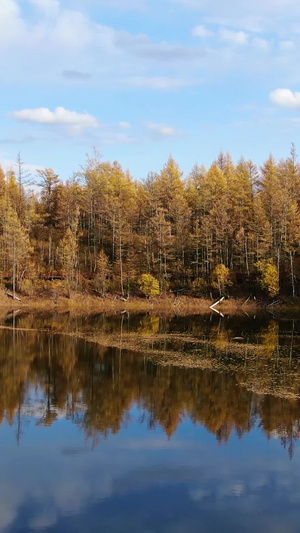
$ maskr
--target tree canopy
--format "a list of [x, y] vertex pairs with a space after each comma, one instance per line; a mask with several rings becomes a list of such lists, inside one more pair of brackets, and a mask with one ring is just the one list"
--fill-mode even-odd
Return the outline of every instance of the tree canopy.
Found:
[[221, 293], [230, 286], [230, 291], [241, 292], [254, 288], [272, 296], [281, 291], [294, 295], [299, 294], [300, 262], [300, 169], [293, 146], [289, 157], [277, 163], [271, 155], [260, 168], [242, 158], [236, 165], [230, 155], [221, 153], [207, 170], [204, 166], [195, 165], [188, 176], [184, 176], [176, 160], [171, 155], [160, 173], [150, 173], [144, 181], [137, 181], [116, 162], [104, 162], [97, 153], [89, 159], [74, 179], [64, 181], [50, 168], [38, 171], [38, 191], [30, 191], [19, 154], [16, 174], [13, 170], [5, 172], [0, 168], [0, 271], [2, 282], [21, 290], [37, 280], [59, 278], [70, 296], [73, 290], [91, 290], [103, 296], [110, 291], [121, 295], [140, 294], [141, 279], [156, 279], [161, 293], [181, 290], [187, 293], [207, 294], [215, 290]]

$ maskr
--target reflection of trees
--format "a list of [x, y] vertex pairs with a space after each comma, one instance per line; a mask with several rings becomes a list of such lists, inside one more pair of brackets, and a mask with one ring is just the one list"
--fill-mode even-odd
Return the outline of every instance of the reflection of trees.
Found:
[[[256, 395], [250, 389], [260, 386], [271, 392], [293, 383], [300, 391], [300, 367], [298, 360], [290, 357], [290, 343], [297, 344], [293, 326], [293, 339], [287, 332], [279, 346], [280, 333], [278, 326], [272, 322], [262, 329], [259, 356], [249, 355], [246, 345], [237, 345], [237, 352], [232, 351], [232, 339], [236, 333], [228, 328], [224, 329], [219, 325], [193, 322], [188, 325], [187, 336], [193, 334], [195, 339], [206, 339], [209, 333], [212, 344], [201, 349], [200, 356], [204, 361], [205, 357], [219, 365], [219, 371], [207, 368], [188, 368], [182, 363], [173, 366], [152, 363], [150, 352], [124, 350], [120, 338], [120, 325], [123, 339], [138, 328], [148, 335], [154, 335], [151, 341], [154, 346], [156, 337], [175, 328], [170, 321], [119, 317], [107, 318], [100, 316], [93, 321], [74, 318], [67, 314], [50, 321], [47, 317], [36, 320], [29, 316], [18, 319], [18, 328], [28, 329], [34, 325], [46, 329], [75, 330], [81, 332], [90, 331], [92, 325], [98, 322], [97, 329], [105, 334], [119, 332], [119, 340], [115, 348], [104, 347], [65, 335], [50, 335], [36, 331], [0, 331], [0, 420], [6, 419], [9, 423], [18, 422], [17, 434], [21, 434], [20, 418], [30, 407], [30, 395], [34, 391], [39, 391], [41, 401], [35, 415], [39, 424], [50, 425], [60, 416], [65, 416], [83, 428], [87, 436], [96, 440], [99, 435], [106, 437], [110, 432], [117, 433], [123, 424], [128, 422], [128, 413], [134, 402], [138, 402], [141, 412], [141, 420], [147, 422], [149, 427], [162, 426], [169, 437], [173, 435], [184, 416], [188, 416], [194, 423], [201, 423], [220, 440], [227, 442], [234, 431], [241, 437], [252, 429], [257, 419], [266, 435], [279, 437], [292, 455], [295, 441], [300, 435], [299, 404], [298, 399], [285, 399], [270, 395]], [[167, 335], [164, 343], [161, 337], [158, 343], [168, 356], [168, 350], [183, 349], [184, 340], [175, 335], [174, 339]], [[195, 354], [193, 345], [190, 341], [185, 344], [190, 357]], [[274, 355], [267, 349], [269, 337]], [[177, 334], [183, 326], [179, 321], [176, 325]]]
[[261, 342], [262, 340], [262, 346], [264, 347], [265, 355], [271, 357], [275, 354], [278, 347], [279, 341], [279, 326], [277, 322], [273, 320], [271, 320], [267, 328], [263, 332]]

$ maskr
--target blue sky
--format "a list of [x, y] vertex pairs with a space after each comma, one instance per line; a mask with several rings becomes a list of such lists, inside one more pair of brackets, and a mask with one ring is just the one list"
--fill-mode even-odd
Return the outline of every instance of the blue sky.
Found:
[[137, 179], [146, 178], [148, 171], [160, 171], [171, 153], [187, 174], [195, 163], [209, 166], [220, 150], [229, 151], [236, 161], [242, 155], [260, 164], [272, 153], [277, 158], [288, 156], [292, 141], [299, 147], [300, 105], [300, 76], [298, 67], [300, 50], [300, 3], [296, 0], [227, 0], [55, 0], [0, 0], [0, 60], [1, 66], [0, 131], [0, 163], [6, 168], [13, 164], [19, 151], [34, 173], [35, 167], [53, 167], [63, 180], [79, 169], [95, 145], [105, 160], [117, 160]]

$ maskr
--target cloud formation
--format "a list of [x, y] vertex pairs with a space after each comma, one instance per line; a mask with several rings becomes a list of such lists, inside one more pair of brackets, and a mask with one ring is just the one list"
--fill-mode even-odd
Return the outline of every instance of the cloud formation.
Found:
[[[127, 0], [112, 0], [108, 3], [100, 0], [0, 0], [0, 61], [2, 87], [11, 93], [12, 99], [3, 96], [1, 112], [3, 120], [0, 143], [12, 146], [8, 157], [14, 158], [13, 138], [20, 139], [20, 150], [26, 141], [28, 150], [34, 150], [26, 140], [37, 136], [36, 145], [53, 146], [53, 153], [58, 154], [58, 146], [81, 146], [84, 151], [92, 144], [118, 146], [127, 144], [152, 143], [168, 139], [170, 146], [180, 130], [184, 130], [197, 151], [197, 139], [203, 129], [196, 122], [208, 124], [213, 127], [218, 123], [243, 121], [244, 117], [230, 115], [229, 108], [234, 110], [254, 101], [261, 107], [266, 105], [271, 87], [300, 87], [300, 74], [295, 67], [300, 58], [300, 3], [295, 0], [255, 0], [249, 2], [214, 0]], [[284, 104], [276, 102], [288, 115], [288, 109], [297, 109], [296, 97], [289, 93]], [[118, 13], [119, 9], [136, 10], [134, 17]], [[176, 128], [168, 123], [172, 121], [171, 105], [176, 111]], [[117, 154], [107, 151], [109, 158], [122, 157], [122, 146]], [[130, 130], [119, 124], [127, 119], [133, 124]], [[229, 145], [228, 150], [236, 149], [242, 138]], [[206, 142], [221, 144], [217, 131], [214, 139]], [[187, 160], [187, 151], [182, 143], [183, 159]], [[44, 89], [51, 84], [51, 98]], [[61, 105], [60, 112], [54, 109], [54, 105]], [[70, 104], [70, 90], [74, 93]], [[135, 166], [136, 156], [130, 165]], [[124, 150], [126, 160], [129, 152]], [[96, 117], [101, 117], [101, 126]]]
[[213, 37], [215, 34], [215, 33], [203, 25], [196, 25], [192, 30], [192, 35], [195, 37], [203, 38], [204, 39]]
[[244, 45], [248, 44], [249, 37], [248, 34], [243, 31], [234, 31], [226, 29], [221, 29], [219, 34], [220, 34], [221, 41], [222, 40], [231, 43], [234, 45]]
[[[284, 69], [289, 71], [293, 77], [300, 77], [295, 71], [294, 66], [299, 54], [297, 43], [300, 39], [300, 35], [294, 21], [300, 10], [294, 0], [272, 0], [275, 15], [280, 16], [280, 24], [277, 28], [278, 38], [282, 44], [275, 45], [263, 32], [264, 26], [250, 4], [240, 9], [240, 2], [235, 0], [225, 7], [221, 0], [176, 0], [160, 0], [164, 15], [178, 11], [176, 17], [180, 16], [181, 9], [195, 9], [200, 17], [190, 29], [192, 35], [200, 40], [196, 44], [188, 40], [188, 33], [172, 40], [163, 38], [161, 33], [153, 31], [149, 35], [103, 24], [103, 18], [88, 14], [93, 2], [78, 0], [75, 8], [73, 2], [65, 0], [29, 0], [34, 16], [28, 16], [20, 0], [0, 0], [0, 18], [2, 30], [0, 36], [0, 68], [11, 82], [50, 83], [59, 84], [83, 81], [91, 85], [98, 85], [105, 88], [123, 88], [152, 89], [168, 91], [196, 85], [215, 76], [235, 70], [252, 74], [259, 73], [269, 77], [271, 69], [274, 76]], [[140, 11], [140, 2], [132, 0], [129, 7], [136, 10], [143, 17], [150, 7], [149, 1], [145, 0]], [[265, 0], [263, 17], [270, 19], [271, 0]], [[290, 2], [289, 21], [285, 20], [287, 2]], [[232, 17], [233, 5], [239, 15]], [[115, 0], [117, 7], [121, 0]], [[259, 0], [253, 0], [257, 7]], [[114, 8], [113, 4], [106, 9]]]
[[30, 122], [42, 124], [55, 124], [77, 126], [84, 128], [89, 127], [94, 128], [99, 127], [99, 122], [95, 117], [87, 113], [82, 114], [68, 110], [63, 107], [58, 107], [53, 111], [47, 108], [25, 109], [19, 111], [15, 111], [10, 115], [17, 120], [23, 122]]
[[275, 104], [280, 106], [289, 108], [291, 109], [300, 110], [300, 92], [294, 92], [289, 89], [277, 89], [270, 93], [270, 98], [271, 102]]

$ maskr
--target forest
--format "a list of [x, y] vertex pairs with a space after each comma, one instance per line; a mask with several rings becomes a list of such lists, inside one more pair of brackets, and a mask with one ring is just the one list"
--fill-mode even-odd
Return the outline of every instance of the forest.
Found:
[[50, 168], [37, 171], [37, 176], [30, 178], [19, 154], [15, 171], [0, 169], [0, 282], [4, 288], [32, 297], [44, 294], [61, 294], [70, 298], [76, 292], [90, 293], [100, 297], [110, 294], [125, 298], [132, 296], [154, 297], [172, 292], [197, 297], [250, 294], [274, 297], [279, 293], [292, 296], [299, 296], [300, 264], [300, 167], [293, 144], [289, 156], [277, 162], [271, 155], [259, 169], [253, 162], [241, 158], [236, 165], [229, 154], [221, 152], [209, 169], [196, 165], [186, 177], [171, 155], [160, 173], [150, 172], [145, 180], [134, 180], [128, 171], [124, 171], [118, 162], [104, 162], [96, 151], [71, 179], [63, 180]]

